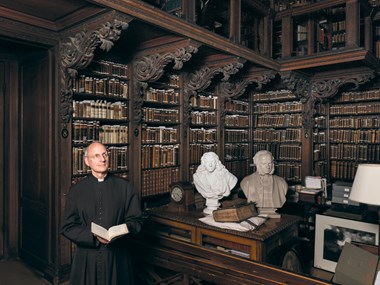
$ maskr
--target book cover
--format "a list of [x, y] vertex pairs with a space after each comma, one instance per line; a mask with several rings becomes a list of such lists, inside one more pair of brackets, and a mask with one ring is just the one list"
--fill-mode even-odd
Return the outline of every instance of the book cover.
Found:
[[248, 203], [246, 204], [242, 204], [231, 207], [230, 208], [220, 209], [213, 211], [213, 216], [215, 221], [218, 222], [240, 222], [247, 219], [258, 215], [258, 211], [257, 211], [255, 203]]

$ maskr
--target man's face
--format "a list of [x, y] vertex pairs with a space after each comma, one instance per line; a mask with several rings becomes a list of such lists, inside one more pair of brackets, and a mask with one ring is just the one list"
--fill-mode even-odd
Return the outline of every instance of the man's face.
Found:
[[87, 157], [85, 157], [85, 161], [86, 165], [90, 167], [95, 176], [99, 175], [103, 175], [108, 171], [109, 163], [108, 155], [107, 151], [103, 145], [96, 143], [91, 145], [90, 145], [88, 149], [87, 150]]
[[271, 174], [274, 167], [272, 156], [268, 154], [264, 154], [260, 156], [258, 162], [256, 166], [257, 167], [257, 171], [262, 175], [267, 174]]
[[216, 168], [216, 160], [210, 157], [209, 157], [204, 160], [204, 165], [208, 172], [213, 172]]

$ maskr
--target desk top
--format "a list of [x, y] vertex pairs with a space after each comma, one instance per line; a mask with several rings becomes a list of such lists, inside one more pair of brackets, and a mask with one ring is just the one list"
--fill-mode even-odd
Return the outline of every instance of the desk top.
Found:
[[199, 218], [204, 217], [204, 213], [200, 210], [191, 211], [187, 212], [173, 212], [169, 211], [167, 206], [163, 206], [161, 207], [155, 208], [145, 211], [149, 216], [163, 218], [169, 220], [178, 222], [193, 226], [231, 234], [243, 237], [257, 240], [264, 241], [288, 229], [292, 226], [296, 224], [301, 221], [301, 217], [290, 215], [282, 214], [281, 218], [275, 219], [268, 219], [259, 229], [246, 232], [237, 231], [228, 229], [224, 229], [209, 225], [199, 221]]

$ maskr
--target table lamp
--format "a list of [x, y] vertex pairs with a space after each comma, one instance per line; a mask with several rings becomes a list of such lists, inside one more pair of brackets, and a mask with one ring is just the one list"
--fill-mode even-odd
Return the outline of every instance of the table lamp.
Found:
[[[350, 193], [349, 199], [355, 201], [366, 204], [378, 206], [378, 214], [379, 226], [380, 224], [380, 164], [359, 164]], [[378, 253], [380, 257], [380, 244], [378, 247]], [[379, 237], [380, 235], [380, 227], [379, 229]]]

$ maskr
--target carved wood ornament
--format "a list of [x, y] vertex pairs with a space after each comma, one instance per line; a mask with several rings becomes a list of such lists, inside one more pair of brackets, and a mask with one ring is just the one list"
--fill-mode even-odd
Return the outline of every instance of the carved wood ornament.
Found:
[[71, 120], [73, 112], [72, 102], [73, 98], [73, 80], [78, 75], [78, 71], [87, 67], [92, 61], [94, 56], [94, 52], [97, 47], [108, 52], [113, 47], [113, 43], [119, 39], [122, 31], [128, 28], [128, 23], [117, 19], [112, 22], [107, 22], [100, 27], [99, 29], [91, 31], [83, 31], [78, 33], [74, 36], [69, 38], [66, 42], [62, 43], [60, 49], [61, 88], [60, 108], [61, 124], [61, 131], [62, 137], [66, 138], [68, 135], [67, 125]]
[[143, 118], [142, 108], [143, 104], [143, 97], [144, 93], [148, 87], [148, 82], [154, 82], [161, 78], [165, 71], [164, 69], [169, 63], [174, 62], [173, 70], [178, 70], [182, 69], [184, 63], [190, 60], [193, 54], [197, 53], [199, 45], [189, 45], [187, 46], [181, 47], [171, 51], [163, 53], [157, 53], [152, 55], [144, 56], [136, 60], [134, 64], [135, 90], [135, 94], [137, 94], [134, 99], [133, 105], [134, 111], [134, 119], [137, 123], [141, 123]]
[[352, 91], [359, 88], [361, 84], [368, 82], [375, 77], [374, 70], [367, 68], [359, 68], [344, 71], [339, 73], [331, 73], [321, 74], [311, 77], [308, 76], [302, 73], [293, 71], [282, 74], [282, 80], [287, 85], [288, 89], [293, 91], [296, 96], [300, 99], [303, 104], [302, 123], [304, 130], [304, 134], [306, 138], [309, 137], [311, 131], [314, 125], [314, 116], [316, 112], [315, 108], [315, 104], [318, 100], [320, 101], [331, 98], [337, 94], [340, 88], [350, 85], [353, 85]]

